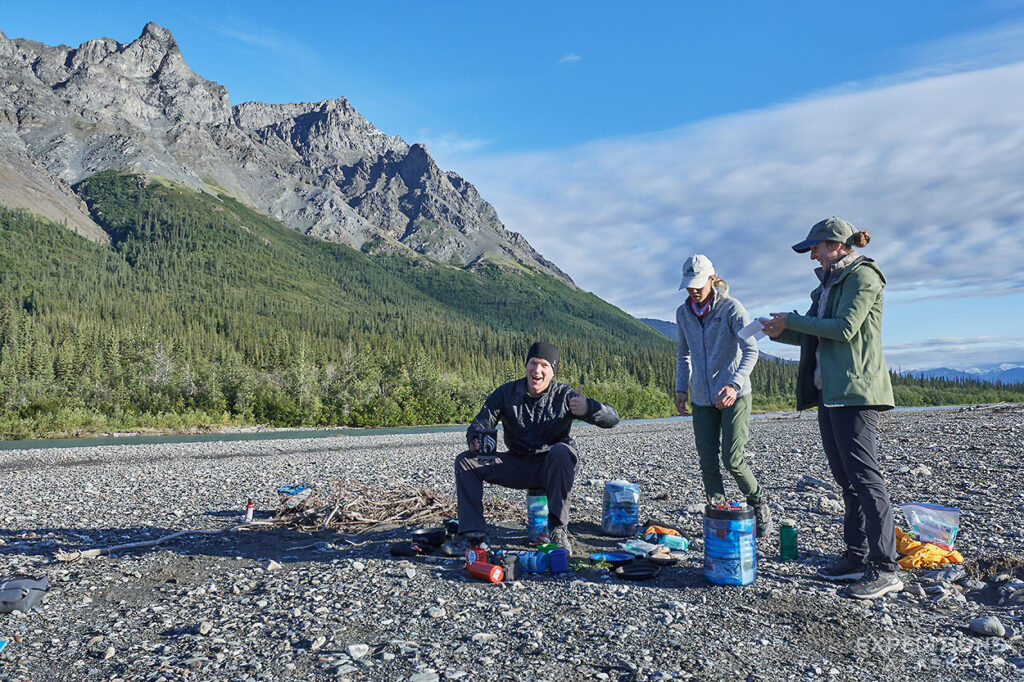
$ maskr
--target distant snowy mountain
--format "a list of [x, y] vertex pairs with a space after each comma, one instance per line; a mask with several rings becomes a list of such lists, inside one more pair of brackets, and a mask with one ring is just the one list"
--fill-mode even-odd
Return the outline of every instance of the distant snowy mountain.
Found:
[[911, 370], [903, 373], [908, 376], [928, 378], [941, 378], [961, 381], [966, 380], [975, 380], [1008, 385], [1019, 384], [1024, 384], [1024, 363], [1019, 365], [1003, 364], [992, 367], [985, 367], [962, 370], [943, 367], [924, 370]]
[[[963, 370], [944, 367], [921, 370], [909, 370], [901, 373], [905, 376], [924, 378], [940, 378], [961, 381], [973, 380], [997, 384], [1011, 385], [1024, 384], [1024, 361], [1018, 364], [1006, 363], [994, 366], [975, 368]], [[672, 340], [677, 342], [677, 325], [673, 322], [649, 318], [637, 318], [641, 321]], [[762, 351], [760, 356], [778, 361], [779, 359]]]

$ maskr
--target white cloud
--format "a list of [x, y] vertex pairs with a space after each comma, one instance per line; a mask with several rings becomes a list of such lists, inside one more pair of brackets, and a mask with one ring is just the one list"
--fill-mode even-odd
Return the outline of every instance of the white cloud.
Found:
[[288, 34], [232, 16], [223, 21], [197, 20], [216, 33], [255, 49], [272, 52], [290, 59], [297, 59], [306, 63], [319, 63], [319, 57], [307, 42]]
[[206, 25], [219, 34], [250, 46], [272, 50], [281, 50], [287, 48], [289, 41], [281, 36], [263, 29], [256, 29], [252, 27], [242, 28], [212, 21]]
[[1001, 67], [925, 79], [864, 92], [845, 93], [717, 119], [661, 133], [601, 141], [567, 149], [481, 159], [460, 165], [459, 172], [474, 182], [511, 230], [521, 231], [538, 250], [572, 275], [578, 284], [635, 315], [669, 319], [680, 298], [677, 289], [681, 260], [694, 251], [708, 254], [741, 300], [751, 308], [806, 298], [814, 278], [810, 260], [789, 250], [818, 219], [836, 214], [873, 233], [873, 243], [863, 251], [880, 262], [893, 290], [924, 295], [935, 289], [961, 288], [990, 294], [1024, 286], [1020, 261], [1024, 248], [1024, 69], [1021, 62]]
[[891, 368], [906, 370], [930, 369], [939, 366], [962, 368], [977, 368], [981, 364], [988, 366], [1003, 363], [1018, 364], [1022, 358], [1021, 351], [1024, 346], [1024, 335], [1016, 336], [971, 337], [950, 337], [927, 339], [917, 342], [884, 346], [884, 350], [887, 362]]
[[1016, 21], [914, 45], [901, 53], [906, 67], [895, 73], [881, 75], [859, 81], [847, 82], [813, 93], [807, 98], [816, 99], [828, 96], [879, 89], [945, 75], [993, 68], [1013, 64], [1024, 60], [1024, 21]]
[[1014, 21], [992, 28], [985, 28], [926, 43], [915, 47], [910, 53], [912, 60], [922, 65], [921, 72], [937, 73], [980, 69], [1009, 64], [1024, 59], [1024, 21]]
[[426, 145], [430, 154], [441, 168], [450, 169], [457, 160], [466, 156], [477, 152], [489, 145], [492, 141], [483, 138], [475, 137], [466, 137], [454, 131], [445, 132], [439, 135], [432, 134], [430, 130], [425, 128], [420, 130], [417, 136], [420, 141]]
[[580, 55], [569, 53], [560, 58], [558, 61], [559, 64], [573, 64], [580, 61], [582, 58]]

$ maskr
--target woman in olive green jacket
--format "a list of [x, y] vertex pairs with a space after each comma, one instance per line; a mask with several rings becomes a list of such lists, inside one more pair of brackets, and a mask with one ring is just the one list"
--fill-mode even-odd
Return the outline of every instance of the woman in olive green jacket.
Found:
[[845, 510], [844, 525], [845, 553], [835, 563], [817, 570], [820, 577], [834, 581], [856, 580], [845, 592], [849, 596], [871, 599], [902, 589], [896, 555], [892, 505], [877, 459], [877, 429], [879, 413], [894, 406], [891, 384], [881, 345], [881, 324], [885, 279], [875, 262], [857, 253], [852, 247], [866, 247], [871, 235], [857, 230], [848, 221], [833, 217], [815, 224], [805, 240], [792, 247], [799, 253], [808, 252], [822, 266], [815, 270], [821, 284], [811, 293], [812, 305], [806, 314], [772, 312], [772, 320], [764, 324], [764, 331], [774, 340], [801, 346], [797, 393], [798, 410], [818, 406], [819, 428], [830, 469], [843, 494]]

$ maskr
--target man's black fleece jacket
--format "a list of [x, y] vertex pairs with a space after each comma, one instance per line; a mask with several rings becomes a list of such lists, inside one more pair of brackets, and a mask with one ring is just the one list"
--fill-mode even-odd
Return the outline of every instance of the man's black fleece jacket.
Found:
[[545, 455], [554, 444], [562, 442], [576, 450], [575, 442], [569, 434], [574, 419], [579, 419], [603, 428], [613, 428], [619, 421], [619, 416], [613, 408], [590, 398], [586, 414], [577, 418], [570, 410], [569, 401], [575, 392], [570, 386], [552, 381], [546, 391], [535, 399], [528, 394], [525, 377], [503, 384], [491, 393], [481, 410], [467, 430], [467, 440], [470, 444], [480, 430], [494, 428], [500, 420], [503, 427], [505, 444], [508, 451], [520, 455]]

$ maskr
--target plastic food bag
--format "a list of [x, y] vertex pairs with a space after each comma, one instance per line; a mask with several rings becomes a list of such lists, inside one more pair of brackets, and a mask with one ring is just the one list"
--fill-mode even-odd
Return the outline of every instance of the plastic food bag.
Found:
[[910, 527], [911, 534], [920, 542], [933, 544], [947, 551], [951, 551], [959, 530], [959, 520], [960, 512], [958, 508], [922, 503], [909, 503], [900, 505]]
[[620, 543], [620, 547], [626, 552], [638, 556], [644, 556], [653, 551], [658, 549], [658, 545], [654, 543], [650, 543], [637, 538], [633, 538]]

